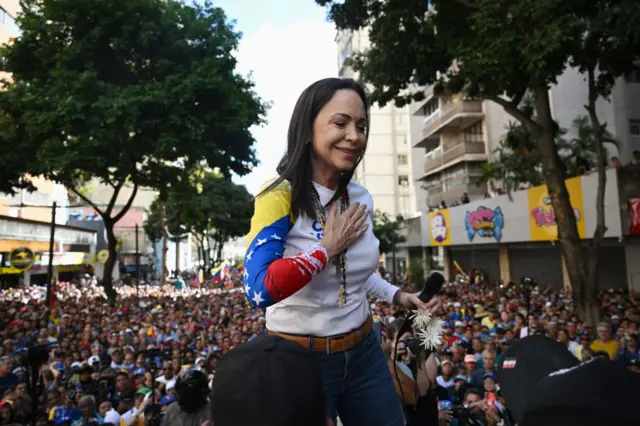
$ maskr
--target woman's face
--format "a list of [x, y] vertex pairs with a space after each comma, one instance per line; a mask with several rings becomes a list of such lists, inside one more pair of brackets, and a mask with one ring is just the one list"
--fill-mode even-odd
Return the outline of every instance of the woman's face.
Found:
[[353, 170], [367, 143], [366, 132], [368, 126], [365, 107], [359, 95], [353, 90], [343, 89], [337, 91], [329, 102], [320, 110], [313, 124], [313, 136], [314, 168], [331, 173], [347, 172]]

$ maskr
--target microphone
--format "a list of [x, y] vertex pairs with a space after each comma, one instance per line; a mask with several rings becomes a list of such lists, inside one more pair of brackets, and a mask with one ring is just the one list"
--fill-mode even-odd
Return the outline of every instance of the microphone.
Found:
[[[442, 288], [446, 278], [440, 273], [434, 272], [425, 280], [425, 284], [422, 290], [418, 295], [418, 298], [424, 303], [429, 302]], [[398, 333], [399, 336], [409, 331], [413, 323], [409, 312], [405, 312], [404, 322]]]
[[443, 285], [445, 281], [445, 277], [441, 274], [437, 272], [434, 272], [426, 279], [425, 284], [423, 289], [417, 297], [424, 303], [426, 303], [430, 300], [441, 290]]
[[[433, 272], [425, 281], [425, 284], [422, 290], [418, 295], [418, 298], [424, 303], [429, 302], [442, 288], [446, 278], [441, 274], [437, 272]], [[397, 382], [400, 383], [400, 379], [397, 366], [397, 347], [400, 337], [411, 330], [413, 324], [413, 320], [409, 312], [407, 311], [404, 317], [404, 321], [397, 333], [395, 337], [394, 348], [392, 356], [393, 358], [393, 368]], [[419, 346], [418, 353], [415, 354], [419, 362], [423, 359], [425, 360], [430, 356], [431, 351]], [[405, 396], [402, 387], [399, 387], [401, 400], [405, 402]], [[414, 385], [414, 391], [417, 392], [417, 380]], [[411, 425], [411, 423], [408, 419], [408, 424]], [[424, 353], [424, 358], [422, 357], [422, 353]], [[418, 365], [415, 369], [419, 369]]]

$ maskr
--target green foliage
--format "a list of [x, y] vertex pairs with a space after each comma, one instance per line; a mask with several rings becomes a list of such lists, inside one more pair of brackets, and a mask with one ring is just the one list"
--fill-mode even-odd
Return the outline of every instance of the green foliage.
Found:
[[380, 211], [379, 209], [374, 212], [373, 223], [373, 230], [374, 234], [380, 243], [379, 248], [380, 253], [388, 253], [392, 252], [394, 243], [398, 244], [406, 241], [406, 238], [402, 235], [398, 233], [401, 224], [397, 221], [392, 221], [387, 214]]
[[[219, 169], [224, 176], [247, 174], [257, 161], [249, 128], [263, 122], [265, 107], [253, 91], [253, 83], [236, 73], [233, 51], [237, 48], [239, 37], [221, 10], [207, 2], [191, 6], [175, 0], [25, 0], [18, 21], [23, 33], [0, 52], [4, 59], [1, 70], [11, 74], [12, 78], [0, 93], [0, 143], [4, 146], [18, 147], [23, 156], [7, 173], [10, 184], [19, 175], [42, 175], [65, 185], [100, 214], [107, 228], [111, 259], [115, 259], [113, 226], [127, 211], [139, 186], [155, 188], [163, 193], [173, 186], [181, 185], [185, 170], [200, 166]], [[75, 188], [94, 177], [113, 188], [113, 197], [106, 207], [96, 205]], [[125, 183], [133, 184], [134, 190], [129, 200], [114, 213], [116, 198]], [[112, 260], [105, 267], [105, 287], [112, 298], [111, 283]], [[0, 164], [14, 163], [4, 148], [0, 154]]]
[[[508, 126], [506, 134], [494, 150], [491, 162], [482, 165], [482, 174], [478, 179], [478, 183], [499, 183], [504, 192], [510, 193], [518, 189], [521, 184], [529, 184], [534, 187], [545, 183], [541, 165], [542, 159], [538, 140], [527, 127], [519, 123], [511, 122]], [[566, 139], [567, 130], [559, 128], [557, 132], [556, 141], [558, 153], [566, 170], [565, 174], [567, 178], [583, 175], [595, 162], [595, 151], [594, 132], [587, 116], [578, 116], [572, 123], [574, 138]], [[605, 142], [617, 145], [612, 135], [605, 131]]]
[[147, 217], [143, 225], [143, 229], [145, 233], [149, 239], [154, 245], [161, 240], [162, 236], [162, 227], [160, 211], [160, 203], [158, 197], [151, 203]]
[[[596, 61], [608, 72], [599, 78], [603, 90], [612, 83], [611, 76], [622, 75], [629, 70], [640, 49], [640, 31], [637, 25], [639, 13], [636, 0], [520, 0], [386, 0], [316, 0], [317, 4], [328, 7], [328, 15], [340, 30], [356, 30], [367, 28], [371, 46], [367, 51], [353, 56], [349, 63], [373, 89], [372, 99], [382, 105], [393, 100], [399, 106], [424, 97], [416, 88], [437, 83], [438, 89], [456, 93], [464, 89], [471, 94], [487, 98], [502, 97], [516, 108], [527, 90], [547, 88], [554, 83], [569, 63], [578, 65]], [[596, 44], [599, 48], [584, 48]]]
[[[224, 245], [228, 240], [246, 235], [249, 231], [251, 218], [253, 214], [253, 198], [243, 185], [237, 185], [228, 179], [211, 174], [207, 174], [201, 181], [193, 182], [194, 186], [182, 188], [177, 192], [172, 191], [168, 193], [165, 205], [165, 219], [168, 232], [172, 236], [183, 236], [189, 233], [194, 233], [198, 244], [202, 246], [205, 239], [211, 239], [216, 248], [214, 255], [219, 259]], [[162, 236], [162, 224], [160, 220], [160, 201], [158, 197], [151, 205], [149, 214], [144, 224], [144, 230], [152, 241], [159, 241]]]
[[409, 269], [409, 277], [411, 282], [413, 286], [414, 291], [418, 292], [422, 290], [424, 286], [424, 270], [423, 261], [416, 259], [410, 260]]
[[257, 162], [252, 148], [253, 140], [248, 127], [261, 123], [264, 109], [252, 90], [252, 83], [234, 73], [236, 62], [232, 54], [238, 43], [238, 37], [220, 9], [206, 5], [190, 7], [175, 1], [147, 0], [57, 0], [44, 2], [27, 0], [19, 21], [23, 34], [3, 49], [4, 63], [3, 70], [12, 74], [13, 81], [1, 95], [2, 107], [8, 118], [7, 126], [13, 129], [10, 144], [27, 148], [31, 154], [25, 157], [36, 163], [35, 170], [64, 183], [71, 182], [84, 173], [97, 177], [107, 183], [116, 185], [129, 179], [136, 184], [161, 189], [176, 181], [185, 167], [205, 161], [211, 168], [217, 167], [227, 175], [232, 171], [242, 176]]
[[205, 181], [203, 185], [201, 210], [205, 212], [204, 219], [208, 222], [209, 235], [218, 245], [218, 261], [224, 243], [231, 239], [241, 237], [249, 233], [251, 219], [254, 210], [253, 197], [243, 185], [236, 185], [230, 180], [222, 178], [212, 178]]
[[[543, 173], [558, 223], [558, 236], [567, 264], [580, 312], [597, 311], [594, 284], [586, 282], [597, 275], [595, 267], [589, 272], [580, 247], [581, 243], [565, 183], [566, 169], [556, 147], [557, 125], [552, 118], [549, 90], [568, 66], [575, 66], [586, 73], [590, 96], [584, 100], [595, 134], [599, 174], [604, 175], [604, 159], [601, 141], [604, 127], [598, 120], [595, 105], [596, 98], [608, 98], [615, 79], [631, 71], [640, 54], [640, 10], [636, 0], [368, 0], [315, 0], [318, 4], [328, 7], [330, 17], [341, 31], [367, 28], [371, 48], [350, 58], [349, 64], [372, 90], [371, 99], [383, 106], [392, 100], [399, 106], [424, 97], [422, 87], [434, 84], [434, 94], [463, 92], [468, 96], [493, 101], [526, 127], [538, 139]], [[600, 178], [597, 205], [599, 223], [603, 224], [604, 178]], [[535, 118], [520, 104], [528, 92], [533, 97], [537, 114]], [[604, 236], [603, 225], [597, 227], [596, 235]], [[594, 318], [584, 318], [592, 324]]]

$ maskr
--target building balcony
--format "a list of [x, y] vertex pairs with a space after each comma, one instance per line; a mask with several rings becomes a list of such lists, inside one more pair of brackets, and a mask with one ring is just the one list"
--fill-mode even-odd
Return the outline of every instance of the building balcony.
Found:
[[439, 138], [439, 133], [446, 129], [457, 129], [462, 130], [477, 122], [483, 118], [482, 102], [475, 100], [459, 100], [445, 103], [434, 113], [428, 116], [424, 120], [424, 125], [422, 135], [422, 139], [413, 146], [427, 148], [430, 142]]
[[424, 169], [424, 173], [419, 180], [422, 180], [429, 176], [440, 172], [450, 167], [463, 162], [484, 162], [489, 159], [485, 151], [485, 144], [481, 142], [470, 142], [462, 140], [462, 142], [445, 151], [438, 151], [425, 155]]
[[426, 203], [427, 207], [440, 205], [443, 201], [449, 206], [454, 202], [458, 202], [466, 192], [471, 200], [482, 198], [486, 192], [486, 186], [482, 185], [478, 186], [475, 182], [476, 177], [467, 176], [467, 177], [453, 181], [444, 182], [434, 186], [430, 187], [427, 191]]
[[423, 109], [426, 104], [433, 98], [434, 94], [434, 84], [427, 86], [422, 89], [425, 97], [421, 100], [410, 104], [409, 109], [409, 114], [412, 116], [424, 116], [424, 112]]

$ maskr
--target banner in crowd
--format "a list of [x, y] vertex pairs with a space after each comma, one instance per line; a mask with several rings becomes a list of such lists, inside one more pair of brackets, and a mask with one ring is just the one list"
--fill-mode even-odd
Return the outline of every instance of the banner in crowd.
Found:
[[212, 278], [216, 283], [219, 282], [231, 273], [230, 272], [231, 266], [229, 261], [225, 261], [220, 265], [216, 267], [212, 268], [210, 272], [211, 272]]

